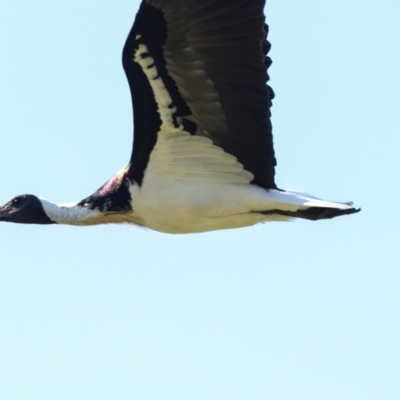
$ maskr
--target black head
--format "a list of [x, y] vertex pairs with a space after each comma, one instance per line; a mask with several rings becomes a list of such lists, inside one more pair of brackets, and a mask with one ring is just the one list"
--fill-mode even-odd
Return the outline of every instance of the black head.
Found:
[[0, 207], [0, 221], [30, 224], [53, 224], [54, 222], [48, 217], [43, 208], [41, 201], [35, 195], [18, 195], [4, 205]]

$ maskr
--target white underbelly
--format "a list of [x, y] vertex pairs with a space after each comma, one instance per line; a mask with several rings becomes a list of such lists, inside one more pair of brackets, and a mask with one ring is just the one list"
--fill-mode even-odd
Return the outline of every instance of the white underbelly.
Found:
[[146, 227], [158, 231], [169, 233], [193, 233], [214, 230], [235, 228], [248, 226], [268, 220], [283, 220], [281, 216], [273, 217], [251, 212], [258, 207], [266, 207], [266, 196], [269, 192], [254, 185], [244, 184], [225, 184], [209, 182], [192, 182], [184, 180], [154, 176], [146, 177], [145, 184], [140, 188], [136, 183], [130, 187], [132, 202], [133, 214], [141, 219]]

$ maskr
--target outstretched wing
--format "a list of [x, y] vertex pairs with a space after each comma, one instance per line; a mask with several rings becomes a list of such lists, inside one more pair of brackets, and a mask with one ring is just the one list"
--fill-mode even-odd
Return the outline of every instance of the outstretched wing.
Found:
[[266, 39], [267, 35], [264, 13], [265, 0], [143, 0], [123, 50], [123, 64], [129, 83], [134, 111], [134, 143], [128, 176], [141, 184], [151, 154], [162, 131], [180, 127], [191, 134], [208, 138], [214, 144], [235, 157], [254, 177], [252, 182], [266, 188], [275, 188], [274, 169], [276, 162], [274, 155], [270, 117], [270, 110], [273, 91], [267, 84], [268, 79], [267, 70], [271, 62], [267, 56], [270, 46]]

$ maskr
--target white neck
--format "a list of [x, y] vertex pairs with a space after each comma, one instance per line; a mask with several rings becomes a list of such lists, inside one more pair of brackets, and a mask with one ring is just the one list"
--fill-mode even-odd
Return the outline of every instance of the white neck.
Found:
[[64, 224], [82, 226], [113, 223], [128, 223], [140, 226], [144, 226], [142, 219], [138, 217], [132, 212], [117, 212], [103, 213], [97, 209], [93, 210], [83, 206], [78, 206], [77, 203], [59, 204], [61, 205], [55, 204], [43, 199], [40, 199], [44, 210], [48, 217], [53, 221], [59, 224]]
[[53, 221], [59, 224], [80, 225], [91, 225], [95, 224], [104, 223], [103, 218], [103, 213], [97, 210], [92, 210], [86, 207], [78, 206], [77, 203], [60, 204], [60, 205], [52, 203], [44, 199], [40, 199], [44, 210], [48, 217]]

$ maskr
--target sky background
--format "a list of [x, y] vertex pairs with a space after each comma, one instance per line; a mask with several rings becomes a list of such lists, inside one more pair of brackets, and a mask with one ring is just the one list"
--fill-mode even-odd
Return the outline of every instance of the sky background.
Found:
[[[0, 224], [0, 398], [6, 400], [95, 400], [305, 399], [400, 399], [400, 244], [398, 200], [400, 196], [400, 110], [400, 2], [396, 0], [369, 1], [353, 0], [322, 1], [270, 0], [266, 9], [272, 47], [271, 85], [276, 93], [273, 109], [274, 139], [278, 162], [276, 181], [280, 187], [302, 190], [329, 200], [352, 201], [363, 210], [357, 215], [319, 222], [272, 223], [237, 230], [174, 236], [128, 226], [102, 226], [86, 228]], [[129, 89], [120, 63], [122, 47], [138, 7], [138, 1], [47, 1], [0, 0], [0, 204], [17, 194], [32, 193], [55, 202], [80, 200], [93, 192], [130, 160], [132, 121]]]

